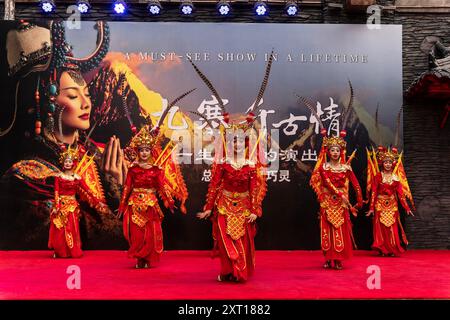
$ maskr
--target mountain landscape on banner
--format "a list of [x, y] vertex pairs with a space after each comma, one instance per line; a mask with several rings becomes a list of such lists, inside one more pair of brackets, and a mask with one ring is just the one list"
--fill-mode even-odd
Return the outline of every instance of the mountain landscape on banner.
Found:
[[[150, 115], [152, 123], [156, 123], [162, 110], [176, 97], [164, 97], [159, 93], [154, 91], [147, 87], [128, 65], [121, 61], [113, 60], [106, 60], [100, 69], [91, 72], [90, 90], [92, 98], [93, 112], [92, 124], [98, 121], [98, 127], [93, 131], [92, 136], [96, 141], [103, 141], [115, 134], [120, 137], [122, 142], [126, 143], [130, 140], [132, 132], [123, 105], [122, 98], [124, 96], [132, 121], [137, 124], [143, 121], [141, 115]], [[179, 126], [185, 121], [190, 129], [192, 126], [192, 121], [181, 108], [174, 114], [173, 121], [174, 126]], [[168, 118], [166, 118], [164, 124], [163, 130], [166, 137], [169, 138], [173, 131], [167, 126]], [[120, 81], [119, 80], [120, 75], [124, 75], [126, 87], [124, 94], [122, 94]], [[178, 95], [183, 93], [181, 89]]]

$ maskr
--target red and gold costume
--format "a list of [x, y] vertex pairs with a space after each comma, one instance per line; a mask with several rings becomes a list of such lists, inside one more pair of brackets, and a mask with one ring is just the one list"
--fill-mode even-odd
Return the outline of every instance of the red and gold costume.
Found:
[[[90, 206], [103, 213], [107, 212], [107, 208], [104, 202], [103, 196], [94, 192], [78, 174], [69, 175], [61, 172], [55, 177], [54, 190], [54, 200], [53, 209], [50, 216], [50, 227], [48, 247], [54, 250], [55, 257], [67, 258], [68, 257], [77, 258], [82, 256], [79, 225], [80, 211], [77, 195], [81, 201], [86, 201]], [[68, 157], [74, 160], [78, 158], [78, 150], [69, 148], [61, 154], [61, 161]]]
[[[253, 218], [262, 216], [262, 202], [265, 196], [267, 189], [265, 173], [265, 163], [261, 154], [260, 141], [264, 134], [264, 130], [260, 130], [256, 140], [255, 121], [257, 111], [267, 85], [273, 60], [273, 52], [272, 52], [266, 66], [264, 77], [258, 94], [253, 105], [245, 115], [237, 114], [231, 119], [230, 114], [226, 112], [224, 102], [212, 84], [194, 63], [190, 61], [199, 76], [217, 100], [222, 113], [224, 123], [220, 125], [220, 136], [217, 140], [215, 158], [212, 170], [212, 179], [209, 186], [204, 212], [199, 213], [199, 217], [206, 217], [212, 212], [214, 248], [214, 255], [220, 257], [221, 265], [221, 270], [218, 281], [246, 281], [253, 272], [255, 267], [255, 253], [254, 238], [256, 234], [256, 224]], [[228, 150], [226, 138], [230, 136], [245, 141], [244, 146], [236, 155], [241, 160], [235, 161], [235, 154], [237, 150]], [[193, 112], [206, 121], [213, 130], [215, 128], [204, 115]], [[237, 142], [233, 141], [233, 147]]]
[[235, 168], [227, 162], [223, 164], [214, 164], [212, 178], [209, 186], [206, 203], [204, 210], [214, 210], [212, 215], [214, 247], [221, 261], [221, 276], [233, 275], [238, 280], [247, 280], [254, 270], [255, 264], [255, 253], [254, 238], [256, 234], [256, 222], [250, 223], [246, 220], [252, 213], [261, 218], [262, 212], [261, 207], [266, 188], [264, 177], [259, 174], [256, 165], [246, 164], [240, 168]]
[[161, 225], [164, 215], [159, 206], [157, 197], [158, 193], [163, 200], [165, 205], [173, 209], [174, 203], [170, 193], [166, 188], [166, 184], [164, 171], [160, 168], [155, 166], [148, 168], [142, 168], [138, 164], [134, 164], [129, 169], [124, 187], [119, 211], [124, 212], [123, 229], [124, 235], [130, 246], [128, 253], [129, 257], [144, 260], [151, 264], [157, 262], [163, 250], [163, 237]]
[[329, 163], [324, 163], [319, 167], [320, 181], [316, 181], [316, 191], [320, 204], [321, 247], [324, 253], [326, 260], [342, 260], [350, 258], [352, 255], [353, 237], [352, 232], [352, 224], [350, 218], [350, 210], [353, 208], [348, 208], [342, 200], [342, 196], [349, 197], [349, 181], [356, 192], [358, 205], [362, 207], [362, 195], [360, 186], [350, 166], [346, 164], [341, 164], [340, 168], [332, 168]]
[[[395, 147], [391, 150], [380, 146], [377, 151], [367, 152], [368, 162], [368, 182], [367, 190], [370, 195], [370, 212], [374, 212], [373, 229], [373, 234], [374, 240], [372, 248], [378, 251], [383, 255], [399, 255], [405, 251], [403, 244], [407, 246], [408, 242], [400, 220], [400, 216], [398, 208], [398, 201], [407, 212], [412, 211], [405, 198], [409, 198], [413, 206], [412, 197], [401, 160]], [[382, 166], [383, 161], [390, 160], [395, 167], [391, 172], [380, 171], [378, 163]]]
[[[357, 179], [354, 174], [350, 165], [355, 153], [353, 153], [347, 160], [346, 151], [346, 143], [344, 139], [346, 136], [346, 127], [352, 108], [354, 95], [352, 86], [349, 80], [350, 92], [350, 100], [348, 106], [344, 109], [342, 117], [342, 129], [338, 136], [327, 136], [327, 131], [324, 126], [314, 107], [307, 99], [300, 97], [300, 99], [310, 110], [316, 118], [320, 126], [323, 138], [321, 151], [311, 177], [310, 184], [316, 193], [320, 206], [320, 210], [321, 248], [324, 254], [326, 261], [325, 268], [330, 268], [332, 260], [336, 269], [342, 269], [342, 260], [350, 258], [355, 244], [352, 231], [352, 224], [350, 218], [350, 213], [357, 216], [357, 208], [361, 208], [363, 204], [362, 192]], [[338, 163], [327, 162], [327, 156], [331, 149], [337, 147], [340, 154]], [[350, 182], [355, 190], [357, 201], [357, 205], [353, 208], [349, 201], [349, 193]], [[348, 204], [344, 200], [348, 200]]]
[[137, 268], [153, 265], [158, 261], [163, 249], [163, 235], [161, 225], [164, 215], [158, 203], [158, 196], [163, 200], [164, 206], [170, 208], [172, 212], [174, 208], [174, 199], [181, 200], [181, 212], [186, 213], [185, 203], [188, 193], [179, 167], [172, 159], [171, 154], [173, 150], [170, 142], [162, 151], [160, 145], [161, 135], [159, 131], [159, 123], [163, 123], [161, 119], [155, 130], [150, 130], [150, 126], [146, 125], [135, 135], [126, 151], [127, 156], [132, 159], [137, 158], [140, 148], [147, 148], [151, 150], [151, 162], [143, 164], [136, 162], [132, 164], [128, 171], [120, 203], [119, 213], [124, 215], [123, 222], [123, 233], [130, 246], [128, 253], [128, 257], [137, 259]]

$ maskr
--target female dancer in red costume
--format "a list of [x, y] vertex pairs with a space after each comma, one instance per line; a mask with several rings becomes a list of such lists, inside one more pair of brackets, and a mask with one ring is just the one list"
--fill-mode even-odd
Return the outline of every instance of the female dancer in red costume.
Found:
[[78, 148], [72, 149], [69, 145], [69, 148], [61, 153], [60, 160], [63, 167], [63, 171], [55, 177], [55, 186], [54, 203], [50, 218], [50, 228], [48, 245], [50, 249], [54, 249], [54, 258], [78, 258], [82, 256], [81, 244], [79, 227], [80, 211], [79, 204], [76, 198], [77, 194], [83, 200], [88, 202], [90, 206], [95, 208], [99, 213], [106, 213], [110, 212], [106, 204], [94, 195], [81, 177], [75, 172], [74, 167], [78, 158]]
[[157, 194], [163, 200], [164, 206], [168, 208], [173, 212], [174, 208], [174, 198], [180, 200], [182, 213], [187, 213], [184, 204], [188, 195], [182, 174], [178, 165], [173, 162], [171, 155], [174, 148], [171, 149], [172, 143], [167, 144], [165, 149], [161, 151], [160, 142], [162, 135], [160, 131], [160, 127], [172, 106], [194, 90], [190, 90], [176, 99], [165, 109], [156, 126], [151, 129], [151, 123], [144, 126], [132, 139], [130, 145], [125, 151], [129, 159], [136, 159], [128, 171], [119, 207], [119, 216], [123, 214], [123, 229], [124, 235], [130, 246], [128, 253], [128, 257], [137, 259], [136, 268], [148, 268], [158, 262], [163, 249], [162, 222], [164, 215], [158, 203]]
[[119, 210], [120, 214], [124, 213], [123, 227], [124, 235], [130, 245], [128, 256], [137, 259], [136, 268], [146, 268], [158, 261], [163, 249], [163, 240], [161, 224], [164, 216], [158, 204], [157, 194], [159, 194], [163, 200], [165, 206], [173, 210], [174, 206], [173, 200], [165, 188], [165, 177], [164, 172], [160, 166], [154, 166], [151, 162], [151, 149], [155, 138], [150, 133], [147, 126], [134, 138], [134, 145], [137, 149], [138, 156], [138, 160], [129, 168], [123, 192]]
[[[310, 183], [316, 193], [320, 206], [321, 247], [326, 260], [324, 268], [328, 269], [333, 267], [338, 270], [342, 269], [342, 260], [351, 258], [354, 241], [352, 231], [352, 225], [349, 213], [351, 212], [355, 217], [357, 214], [357, 209], [361, 208], [363, 203], [362, 194], [358, 181], [354, 174], [350, 165], [351, 157], [347, 161], [346, 156], [346, 143], [344, 139], [346, 135], [346, 131], [342, 130], [339, 136], [333, 136], [327, 137], [327, 131], [324, 127], [319, 117], [308, 100], [301, 98], [302, 102], [305, 103], [317, 119], [321, 128], [321, 132], [323, 136], [322, 148], [318, 160], [311, 177]], [[350, 102], [343, 117], [342, 128], [345, 129], [351, 110], [353, 99], [353, 89], [350, 82], [351, 95]], [[357, 201], [356, 208], [351, 205], [349, 199], [349, 183], [351, 183], [356, 193]], [[326, 160], [328, 155], [329, 161]]]
[[[378, 251], [381, 256], [397, 256], [405, 251], [402, 242], [406, 246], [408, 242], [400, 220], [400, 216], [398, 208], [398, 201], [409, 216], [413, 214], [406, 200], [407, 197], [414, 208], [413, 199], [406, 176], [401, 157], [403, 156], [398, 153], [397, 147], [387, 148], [383, 146], [379, 146], [377, 150], [367, 151], [368, 166], [367, 169], [367, 194], [370, 195], [370, 209], [367, 216], [374, 215], [373, 224], [373, 233], [374, 241], [372, 245], [373, 249]], [[398, 130], [401, 112], [399, 113], [396, 138], [394, 144], [398, 146], [399, 134]]]
[[254, 238], [256, 234], [256, 219], [262, 216], [262, 202], [265, 191], [264, 177], [260, 176], [258, 165], [247, 160], [239, 164], [235, 162], [227, 163], [217, 163], [213, 165], [212, 178], [209, 187], [204, 211], [196, 215], [201, 219], [208, 218], [213, 212], [213, 236], [215, 243], [215, 249], [218, 249], [218, 255], [221, 261], [221, 271], [218, 277], [218, 281], [245, 281], [253, 273], [255, 266], [255, 253]]
[[[223, 102], [210, 82], [192, 62], [194, 68], [218, 100], [223, 113], [223, 117], [226, 125], [222, 127], [219, 133], [218, 139], [222, 147], [222, 141], [227, 144], [225, 136], [237, 138], [242, 142], [240, 147], [233, 139], [233, 148], [229, 152], [225, 152], [225, 159], [222, 158], [222, 148], [218, 148], [212, 170], [212, 177], [209, 187], [206, 202], [202, 212], [196, 214], [199, 219], [211, 218], [213, 225], [214, 253], [220, 257], [221, 265], [221, 270], [217, 280], [224, 281], [242, 282], [247, 280], [254, 271], [255, 265], [255, 251], [254, 238], [256, 234], [256, 219], [262, 216], [262, 203], [267, 189], [265, 176], [262, 172], [264, 166], [261, 162], [260, 157], [254, 153], [259, 148], [258, 139], [255, 144], [250, 143], [255, 136], [253, 127], [258, 105], [264, 93], [268, 80], [273, 56], [271, 55], [266, 69], [265, 76], [255, 103], [246, 116], [236, 116], [235, 121], [231, 121], [229, 115], [225, 110]], [[201, 114], [197, 114], [205, 120], [213, 127]]]

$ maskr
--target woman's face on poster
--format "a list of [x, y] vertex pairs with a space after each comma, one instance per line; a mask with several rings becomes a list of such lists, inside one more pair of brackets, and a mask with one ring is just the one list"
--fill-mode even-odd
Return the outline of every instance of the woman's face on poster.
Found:
[[68, 72], [63, 72], [60, 79], [59, 88], [59, 94], [56, 99], [56, 103], [60, 106], [65, 108], [62, 114], [62, 119], [63, 129], [66, 128], [83, 130], [87, 130], [90, 126], [91, 101], [87, 85], [85, 82], [81, 85], [72, 79]]
[[331, 159], [336, 160], [338, 160], [340, 156], [340, 148], [336, 146], [334, 146], [330, 148], [329, 151]]

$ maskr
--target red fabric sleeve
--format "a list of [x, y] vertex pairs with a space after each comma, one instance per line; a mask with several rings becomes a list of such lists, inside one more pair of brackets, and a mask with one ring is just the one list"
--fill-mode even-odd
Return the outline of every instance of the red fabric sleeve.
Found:
[[258, 193], [260, 189], [260, 182], [258, 178], [256, 169], [250, 171], [250, 196], [252, 211], [251, 213], [257, 214], [256, 215], [261, 218], [262, 212], [261, 204], [258, 198]]
[[363, 203], [362, 191], [358, 181], [353, 171], [351, 169], [347, 171], [349, 179], [356, 193], [357, 201], [357, 205], [360, 207], [362, 207]]
[[158, 192], [165, 206], [172, 210], [174, 209], [174, 201], [173, 199], [167, 183], [166, 182], [166, 178], [165, 176], [164, 169], [159, 169], [158, 180]]
[[333, 193], [339, 196], [340, 197], [342, 197], [343, 194], [333, 185], [329, 177], [328, 178], [328, 173], [324, 170], [322, 166], [319, 169], [319, 170], [322, 180], [324, 186]]
[[58, 210], [60, 205], [59, 198], [59, 192], [60, 188], [59, 186], [60, 182], [60, 178], [59, 177], [55, 177], [54, 194], [54, 208]]
[[396, 181], [396, 191], [398, 195], [399, 200], [404, 209], [408, 212], [411, 211], [411, 210], [406, 200], [406, 197], [404, 196], [402, 184], [398, 181]]
[[130, 167], [130, 170], [128, 170], [126, 179], [122, 193], [119, 208], [119, 213], [123, 213], [125, 210], [127, 206], [127, 202], [132, 190], [132, 184], [133, 179], [132, 174], [132, 170]]
[[379, 172], [375, 177], [372, 183], [372, 188], [370, 200], [370, 209], [371, 211], [375, 211], [375, 206], [376, 200], [378, 196], [378, 189], [380, 181], [381, 176]]
[[204, 207], [204, 211], [208, 210], [212, 210], [214, 206], [218, 192], [220, 188], [222, 181], [223, 172], [223, 168], [221, 164], [213, 164], [212, 171], [212, 175], [210, 183], [208, 189], [208, 191], [206, 199], [206, 203]]

